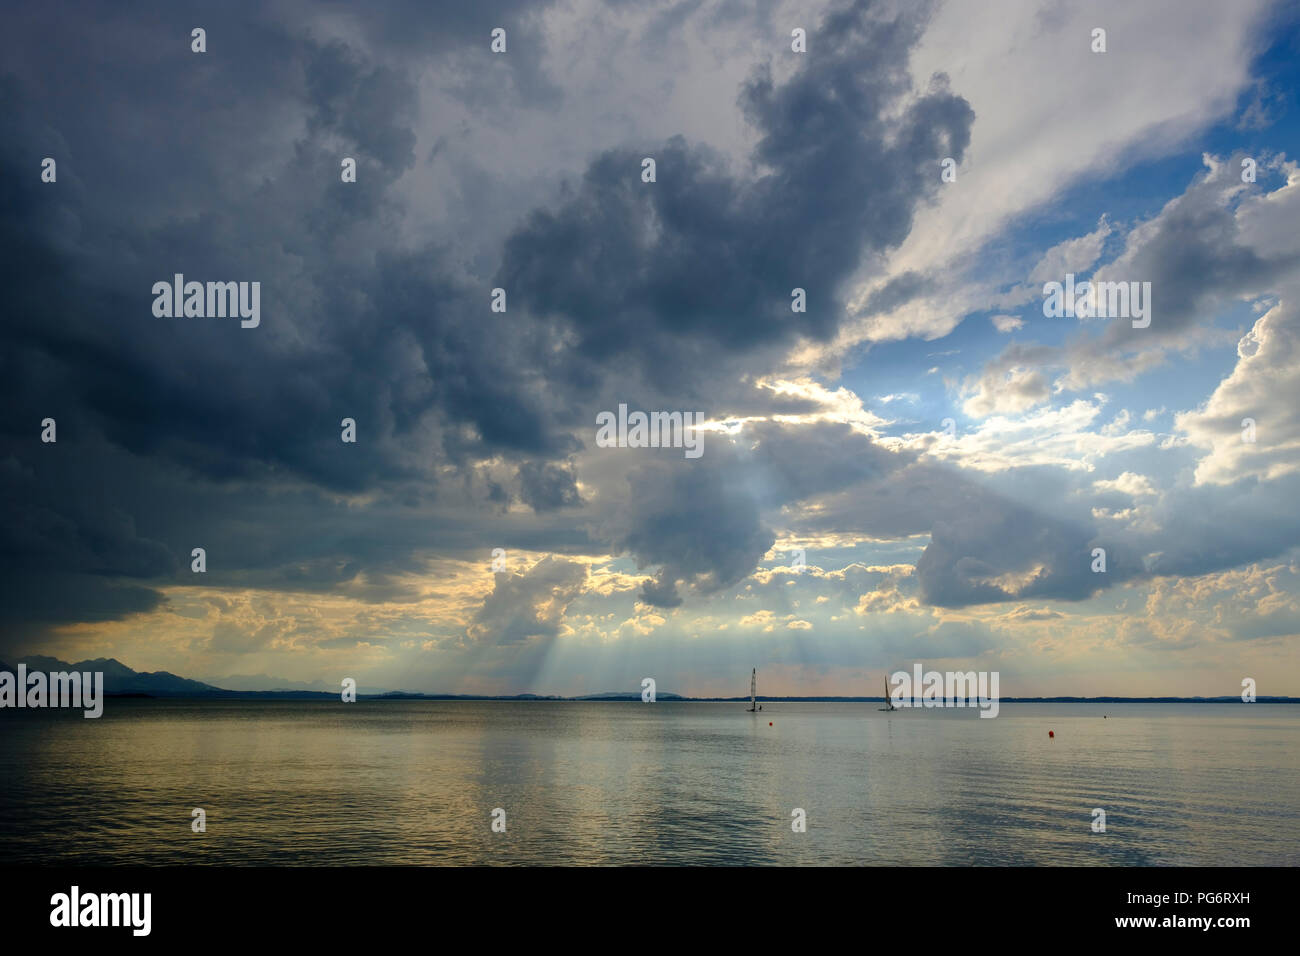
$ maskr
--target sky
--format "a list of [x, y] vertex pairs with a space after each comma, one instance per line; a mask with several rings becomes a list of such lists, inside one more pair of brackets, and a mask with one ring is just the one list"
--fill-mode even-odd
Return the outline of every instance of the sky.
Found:
[[[273, 2], [28, 5], [0, 35], [0, 394], [0, 657], [108, 658], [241, 689], [341, 686], [484, 694], [631, 692], [652, 676], [660, 693], [743, 696], [753, 667], [764, 695], [873, 695], [896, 669], [997, 670], [1003, 695], [1173, 695], [1300, 694], [1300, 13], [1289, 3], [1178, 0], [966, 3], [622, 2]], [[598, 444], [598, 416], [630, 410], [699, 413], [701, 452]], [[260, 318], [156, 315], [154, 283], [259, 282]], [[1147, 317], [1047, 315], [1047, 288], [1068, 278], [1146, 288]]]

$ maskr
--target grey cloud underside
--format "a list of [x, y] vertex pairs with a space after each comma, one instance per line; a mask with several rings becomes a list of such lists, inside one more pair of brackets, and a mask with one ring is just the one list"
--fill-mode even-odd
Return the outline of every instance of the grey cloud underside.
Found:
[[[0, 40], [6, 72], [0, 79], [0, 273], [7, 295], [0, 364], [0, 477], [6, 493], [0, 549], [6, 640], [40, 622], [106, 619], [159, 606], [161, 585], [188, 581], [189, 548], [202, 545], [215, 557], [205, 584], [317, 589], [356, 587], [362, 600], [410, 596], [402, 578], [440, 548], [459, 555], [504, 546], [572, 551], [594, 543], [563, 514], [585, 508], [574, 463], [594, 416], [629, 386], [648, 400], [741, 412], [736, 381], [798, 338], [828, 339], [842, 318], [841, 284], [864, 263], [904, 240], [916, 209], [937, 187], [938, 159], [963, 156], [974, 116], [942, 80], [913, 91], [906, 61], [924, 23], [917, 13], [889, 19], [863, 3], [846, 6], [809, 31], [817, 49], [782, 83], [758, 66], [737, 104], [758, 135], [748, 168], [687, 140], [610, 145], [561, 196], [540, 196], [501, 243], [497, 274], [477, 274], [457, 256], [455, 223], [408, 223], [395, 185], [417, 162], [418, 78], [432, 61], [476, 103], [514, 97], [536, 109], [559, 109], [561, 88], [543, 72], [537, 5], [517, 3], [434, 11], [420, 4], [379, 4], [354, 20], [339, 13], [327, 30], [303, 4], [197, 9], [174, 5], [33, 12]], [[664, 605], [680, 600], [679, 580], [705, 592], [743, 580], [774, 539], [763, 514], [773, 501], [825, 490], [825, 476], [775, 473], [780, 492], [742, 487], [744, 461], [712, 450], [704, 463], [652, 466], [613, 494], [631, 496], [634, 519], [593, 536], [660, 570], [644, 597]], [[260, 280], [262, 327], [245, 331], [232, 319], [155, 319], [150, 288], [178, 272], [196, 281]], [[499, 24], [511, 31], [509, 62], [489, 58], [486, 33]], [[510, 312], [488, 311], [491, 286], [508, 288]], [[358, 183], [339, 183], [340, 157], [358, 159]], [[57, 418], [59, 443], [40, 445], [38, 422]], [[58, 184], [39, 182], [39, 160], [58, 158]], [[205, 26], [209, 53], [189, 52], [189, 29]], [[640, 182], [641, 156], [657, 157], [658, 183]], [[792, 287], [808, 289], [808, 314], [790, 313]], [[356, 418], [360, 442], [339, 442], [342, 418]], [[536, 512], [526, 521], [503, 514], [513, 500]], [[343, 505], [337, 495], [367, 495], [365, 508]]]
[[1150, 329], [1133, 329], [1130, 323], [1114, 323], [1105, 330], [1105, 346], [1136, 345], [1149, 332], [1154, 339], [1174, 338], [1230, 297], [1267, 289], [1281, 277], [1298, 269], [1300, 258], [1293, 253], [1270, 256], [1242, 243], [1234, 207], [1222, 201], [1223, 190], [1240, 185], [1241, 155], [1237, 153], [1212, 173], [1203, 173], [1187, 192], [1167, 205], [1158, 216], [1152, 234], [1145, 236], [1114, 264], [1098, 271], [1097, 279], [1112, 281], [1151, 281], [1153, 314]]
[[[955, 607], [1028, 598], [1082, 600], [1104, 588], [1145, 573], [1142, 563], [1128, 541], [1100, 539], [1091, 523], [1070, 516], [1057, 517], [994, 492], [952, 468], [919, 459], [914, 453], [889, 451], [842, 424], [790, 426], [766, 423], [748, 426], [734, 443], [713, 436], [704, 457], [692, 463], [661, 456], [633, 473], [625, 506], [592, 533], [615, 548], [630, 551], [658, 572], [642, 589], [640, 599], [651, 606], [672, 607], [684, 602], [681, 584], [702, 595], [730, 589], [748, 576], [777, 539], [772, 525], [779, 519], [786, 530], [797, 535], [834, 534], [884, 539], [931, 536], [916, 568], [921, 597], [932, 605]], [[1092, 548], [1103, 545], [1108, 549], [1106, 574], [1092, 572]], [[809, 512], [786, 506], [815, 504]]]
[[[899, 538], [927, 534], [931, 537], [916, 567], [922, 598], [938, 606], [962, 606], [1033, 596], [1079, 601], [1109, 585], [1139, 573], [1140, 567], [1123, 547], [1113, 548], [1108, 576], [1094, 575], [1090, 569], [1090, 553], [1096, 532], [1087, 522], [1051, 515], [997, 493], [948, 466], [921, 460], [912, 454], [886, 451], [842, 425], [803, 430], [788, 441], [776, 440], [760, 443], [768, 471], [785, 479], [772, 487], [792, 499], [815, 500], [819, 507], [796, 527], [799, 532], [853, 534], [874, 538]], [[992, 579], [1029, 574], [1037, 570], [1037, 576], [1012, 589], [998, 584]]]
[[523, 501], [536, 511], [546, 511], [569, 506], [579, 505], [583, 502], [576, 486], [576, 474], [572, 466], [545, 462], [529, 461], [520, 465], [518, 473]]
[[[545, 328], [511, 329], [488, 312], [486, 288], [466, 281], [444, 240], [411, 250], [389, 236], [403, 214], [387, 191], [413, 160], [415, 91], [403, 70], [371, 62], [358, 48], [289, 31], [274, 21], [204, 10], [202, 16], [168, 9], [168, 16], [84, 14], [8, 32], [0, 91], [1, 278], [7, 291], [0, 392], [11, 414], [1, 424], [8, 518], [0, 542], [10, 580], [6, 615], [13, 619], [92, 619], [156, 607], [157, 591], [113, 582], [119, 576], [159, 582], [188, 560], [188, 544], [220, 535], [190, 534], [192, 514], [223, 506], [232, 523], [242, 518], [236, 497], [213, 493], [208, 481], [247, 483], [270, 491], [287, 480], [345, 492], [377, 491], [407, 500], [437, 497], [429, 466], [440, 461], [465, 469], [492, 453], [528, 461], [566, 455], [577, 445], [543, 400], [545, 371], [531, 355], [547, 355]], [[220, 319], [154, 319], [151, 286], [178, 271], [195, 280], [261, 280], [265, 323], [254, 331]], [[164, 528], [130, 492], [136, 484], [183, 502]], [[340, 568], [359, 563], [375, 574], [384, 551], [339, 540]], [[33, 426], [48, 416], [58, 421], [58, 445], [33, 443]], [[57, 157], [59, 182], [45, 185], [31, 174], [45, 154]], [[209, 54], [189, 52], [189, 27], [199, 21], [209, 30]], [[338, 441], [342, 417], [357, 419], [363, 443], [351, 448]], [[362, 172], [356, 185], [339, 183], [339, 157], [354, 156]], [[549, 488], [529, 493], [541, 503], [572, 500], [551, 474]], [[313, 522], [292, 508], [298, 523], [280, 529], [283, 541], [300, 541]], [[245, 570], [264, 568], [253, 546], [234, 551]], [[110, 483], [105, 473], [125, 467], [126, 451], [136, 477]], [[442, 34], [449, 46], [468, 44], [475, 31]], [[54, 34], [75, 56], [33, 41]], [[316, 543], [282, 561], [315, 561]], [[151, 526], [152, 538], [135, 533], [136, 524]]]
[[[578, 336], [579, 352], [596, 359], [620, 361], [636, 368], [650, 381], [680, 391], [706, 375], [717, 353], [745, 352], [798, 338], [827, 339], [843, 320], [840, 285], [866, 258], [898, 245], [907, 236], [916, 207], [937, 189], [940, 158], [962, 157], [974, 114], [940, 79], [921, 94], [911, 89], [906, 60], [922, 26], [917, 18], [882, 21], [863, 3], [832, 14], [816, 33], [817, 56], [808, 56], [788, 83], [776, 85], [766, 65], [742, 89], [738, 104], [759, 134], [750, 177], [739, 174], [713, 152], [677, 137], [666, 143], [610, 150], [595, 160], [570, 195], [555, 207], [537, 210], [506, 243], [498, 284], [511, 289], [536, 314], [559, 319]], [[792, 314], [790, 293], [795, 287], [807, 290], [807, 313]], [[657, 182], [644, 184], [639, 176], [643, 157], [655, 158]]]
[[[1300, 257], [1292, 251], [1272, 252], [1247, 245], [1241, 237], [1236, 204], [1225, 200], [1229, 192], [1245, 189], [1240, 182], [1241, 154], [1233, 154], [1211, 171], [1200, 173], [1183, 194], [1170, 201], [1151, 221], [1134, 228], [1124, 252], [1095, 271], [1095, 282], [1150, 282], [1150, 326], [1135, 329], [1129, 321], [1107, 321], [1102, 331], [1083, 330], [1065, 347], [1009, 345], [1001, 355], [986, 364], [981, 374], [987, 387], [1005, 388], [1004, 374], [1015, 366], [1069, 370], [1064, 380], [1073, 390], [1129, 378], [1163, 358], [1163, 350], [1179, 349], [1193, 341], [1193, 334], [1210, 326], [1217, 311], [1243, 296], [1275, 293], [1300, 270]], [[1045, 401], [1049, 395], [1041, 374], [1019, 383], [1029, 404]]]
[[613, 547], [636, 554], [639, 564], [660, 566], [656, 579], [643, 587], [640, 598], [653, 606], [673, 607], [681, 603], [676, 582], [686, 581], [705, 594], [733, 585], [751, 572], [776, 539], [764, 524], [755, 498], [743, 488], [744, 465], [720, 448], [694, 462], [657, 461], [633, 473], [624, 515], [629, 524], [614, 536]]

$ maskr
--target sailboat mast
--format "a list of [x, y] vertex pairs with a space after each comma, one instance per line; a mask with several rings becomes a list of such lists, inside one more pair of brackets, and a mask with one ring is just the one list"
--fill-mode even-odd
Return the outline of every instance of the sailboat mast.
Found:
[[878, 710], [890, 712], [897, 710], [893, 704], [890, 692], [888, 675], [885, 676], [884, 697], [884, 705]]
[[751, 710], [754, 710], [756, 706], [756, 668], [752, 670], [751, 679]]

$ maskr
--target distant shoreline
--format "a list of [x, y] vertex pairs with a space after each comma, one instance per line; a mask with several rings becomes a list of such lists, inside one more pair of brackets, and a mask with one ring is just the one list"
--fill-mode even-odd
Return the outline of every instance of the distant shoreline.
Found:
[[[551, 695], [506, 695], [488, 696], [392, 692], [381, 694], [357, 694], [357, 701], [414, 700], [483, 702], [553, 702], [610, 703], [643, 702], [639, 694], [580, 696], [574, 697]], [[221, 691], [217, 692], [171, 694], [129, 693], [106, 693], [105, 697], [117, 699], [208, 700], [339, 700], [339, 694], [307, 691]], [[1000, 697], [998, 703], [1078, 703], [1082, 704], [1169, 703], [1244, 704], [1240, 697], [1211, 697]], [[758, 703], [884, 703], [884, 697], [758, 697]], [[749, 697], [687, 697], [659, 694], [656, 702], [749, 703]], [[1300, 697], [1261, 697], [1253, 703], [1300, 704]], [[906, 710], [938, 709], [940, 705], [925, 706], [918, 698], [914, 704], [900, 709]], [[977, 704], [970, 702], [967, 707], [974, 708]]]
[[[20, 659], [19, 664], [31, 672], [104, 672], [104, 697], [125, 699], [274, 700], [340, 700], [340, 690], [322, 690], [303, 687], [284, 687], [261, 690], [235, 690], [165, 672], [139, 672], [110, 657], [68, 663], [52, 657], [34, 656]], [[383, 690], [371, 686], [356, 693], [356, 700], [517, 701], [596, 702], [642, 702], [641, 689], [574, 696], [529, 694], [499, 695], [452, 694]], [[1000, 703], [1243, 703], [1239, 694], [1211, 697], [1186, 697], [1164, 696], [1138, 697], [1100, 696], [998, 697]], [[794, 696], [757, 696], [758, 703], [884, 703], [884, 696]], [[750, 695], [730, 697], [690, 697], [660, 691], [655, 698], [661, 702], [749, 703]], [[1257, 696], [1256, 703], [1300, 703], [1300, 697]], [[925, 709], [923, 699], [914, 697], [908, 709]], [[0, 660], [0, 672], [14, 673], [16, 669]], [[977, 707], [975, 695], [966, 696], [966, 707]], [[266, 678], [267, 684], [279, 678]]]

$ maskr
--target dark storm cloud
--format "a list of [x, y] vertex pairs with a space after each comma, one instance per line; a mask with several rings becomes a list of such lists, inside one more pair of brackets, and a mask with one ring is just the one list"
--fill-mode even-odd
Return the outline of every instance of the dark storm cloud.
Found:
[[571, 464], [564, 465], [545, 462], [529, 461], [520, 465], [518, 472], [522, 500], [536, 511], [544, 511], [581, 504], [581, 499], [576, 483], [576, 472]]
[[[371, 582], [420, 565], [409, 553], [434, 537], [429, 529], [401, 532], [401, 556], [378, 533], [341, 530], [352, 519], [320, 497], [315, 506], [261, 507], [257, 525], [245, 523], [267, 490], [291, 481], [347, 492], [386, 490], [413, 503], [437, 495], [432, 462], [465, 467], [484, 455], [529, 460], [566, 454], [576, 446], [548, 409], [544, 362], [523, 355], [553, 355], [544, 327], [509, 328], [488, 310], [488, 284], [469, 283], [444, 245], [404, 247], [395, 235], [403, 214], [389, 188], [414, 163], [416, 95], [410, 72], [299, 23], [293, 29], [258, 8], [32, 10], [0, 40], [6, 74], [0, 77], [0, 266], [7, 301], [0, 353], [0, 459], [5, 490], [0, 552], [6, 620], [94, 620], [157, 607], [162, 596], [139, 582], [171, 583], [188, 565], [191, 544], [217, 548], [213, 580], [272, 587], [347, 583], [365, 569]], [[246, 331], [229, 319], [162, 319], [152, 316], [152, 285], [178, 272], [198, 281], [261, 281], [262, 326]], [[425, 10], [404, 20], [412, 30], [437, 27], [442, 46], [488, 42], [474, 18]], [[527, 490], [537, 504], [567, 499], [557, 476], [537, 469]], [[208, 53], [191, 53], [189, 30], [199, 24], [208, 31]], [[41, 444], [39, 423], [48, 416], [58, 421], [58, 443]], [[339, 182], [343, 155], [359, 163], [356, 184]], [[358, 444], [339, 441], [343, 417], [358, 421]], [[57, 159], [58, 182], [39, 181], [42, 157]], [[237, 582], [232, 564], [261, 576]], [[239, 484], [227, 493], [209, 482]]]
[[[973, 117], [969, 106], [940, 80], [919, 96], [911, 88], [906, 59], [922, 25], [919, 18], [884, 20], [862, 3], [833, 12], [814, 36], [818, 54], [805, 58], [791, 80], [778, 86], [767, 68], [759, 69], [742, 91], [739, 104], [760, 135], [752, 158], [759, 177], [742, 178], [714, 153], [676, 137], [657, 147], [611, 149], [592, 162], [579, 186], [554, 208], [537, 210], [507, 243], [498, 282], [535, 314], [565, 323], [577, 336], [577, 353], [590, 362], [612, 367], [682, 401], [713, 393], [729, 358], [807, 337], [825, 340], [843, 319], [838, 288], [865, 258], [902, 243], [917, 205], [937, 187], [937, 160], [963, 155]], [[774, 540], [759, 511], [774, 499], [797, 500], [827, 481], [840, 485], [864, 463], [837, 464], [831, 478], [816, 468], [769, 468], [763, 473], [782, 487], [750, 491], [740, 470], [752, 464], [713, 451], [697, 463], [658, 462], [634, 475], [626, 512], [630, 525], [611, 537], [612, 546], [633, 553], [641, 566], [660, 569], [641, 594], [646, 603], [670, 607], [680, 602], [679, 582], [705, 593], [732, 585], [750, 573]], [[810, 296], [807, 314], [791, 313], [791, 290], [799, 286]], [[645, 155], [656, 160], [656, 183], [642, 183], [640, 173]]]
[[[768, 68], [760, 68], [742, 91], [739, 105], [760, 135], [752, 159], [760, 174], [752, 179], [739, 176], [713, 152], [676, 137], [666, 143], [610, 150], [591, 163], [578, 187], [555, 208], [537, 210], [507, 243], [498, 281], [538, 315], [559, 317], [577, 333], [579, 351], [594, 360], [617, 360], [638, 367], [648, 379], [670, 388], [686, 389], [723, 355], [803, 337], [827, 339], [841, 321], [840, 285], [865, 258], [902, 243], [916, 208], [938, 185], [938, 159], [963, 156], [973, 118], [969, 105], [939, 81], [919, 96], [911, 88], [906, 62], [923, 24], [917, 16], [885, 21], [864, 3], [831, 13], [815, 35], [816, 55], [806, 55], [790, 81], [777, 85]], [[807, 314], [791, 313], [791, 289], [807, 291]], [[656, 159], [656, 183], [641, 182], [641, 161], [646, 156]]]
[[[361, 41], [391, 56], [420, 64], [434, 58], [442, 63], [453, 61], [463, 78], [456, 88], [464, 101], [483, 103], [500, 96], [531, 106], [555, 108], [562, 104], [563, 92], [541, 67], [546, 45], [538, 19], [552, 4], [551, 0], [475, 0], [471, 2], [431, 3], [426, 0], [395, 0], [359, 5], [349, 0], [332, 0], [326, 3], [293, 1], [276, 8], [287, 22], [310, 23], [325, 10], [330, 18], [342, 18]], [[507, 51], [496, 55], [490, 49], [491, 34], [496, 27], [506, 30]]]
[[[70, 99], [45, 104], [41, 88], [29, 87], [5, 132], [4, 175], [7, 200], [5, 277], [19, 307], [10, 331], [22, 352], [11, 360], [47, 380], [20, 382], [15, 399], [48, 409], [52, 392], [120, 444], [137, 453], [167, 455], [209, 476], [253, 478], [284, 469], [325, 485], [356, 490], [401, 469], [401, 444], [431, 408], [472, 429], [452, 436], [447, 453], [456, 456], [495, 446], [536, 454], [569, 447], [530, 399], [515, 349], [536, 346], [535, 334], [502, 335], [487, 311], [486, 292], [448, 278], [445, 249], [391, 250], [386, 236], [400, 215], [384, 188], [412, 164], [414, 91], [407, 79], [334, 43], [318, 46], [299, 38], [287, 49], [271, 27], [266, 42], [246, 27], [243, 56], [271, 53], [294, 58], [303, 80], [283, 83], [262, 103], [248, 102], [244, 125], [276, 121], [296, 107], [306, 130], [268, 177], [266, 160], [232, 158], [229, 171], [205, 160], [232, 141], [221, 119], [178, 142], [165, 126], [173, 111], [138, 103], [137, 138], [168, 153], [158, 176], [131, 184], [147, 211], [134, 216], [117, 192], [86, 188], [73, 197], [30, 176], [35, 160], [23, 152], [36, 112], [63, 128], [71, 157], [59, 156], [64, 178], [113, 180], [115, 149], [99, 149], [102, 130]], [[249, 333], [210, 319], [159, 320], [149, 313], [151, 284], [178, 271], [197, 279], [261, 279], [265, 326]], [[367, 440], [367, 454], [340, 455], [336, 446], [338, 421], [354, 416]], [[183, 169], [189, 198], [154, 222], [155, 188], [168, 193]], [[339, 156], [356, 156], [360, 176], [354, 190], [339, 183]], [[62, 217], [76, 221], [75, 240], [51, 237], [47, 222]], [[249, 183], [249, 166], [264, 170], [260, 184]], [[168, 60], [158, 69], [185, 74]], [[190, 216], [196, 196], [207, 200]]]
[[710, 593], [732, 585], [751, 573], [775, 540], [773, 532], [765, 526], [755, 496], [745, 481], [745, 463], [717, 444], [699, 459], [690, 462], [664, 457], [648, 461], [631, 474], [626, 502], [616, 522], [624, 526], [614, 536], [614, 548], [634, 554], [640, 566], [658, 566], [657, 579], [643, 587], [641, 599], [649, 604], [668, 607], [682, 603], [676, 585], [682, 581], [702, 593]]
[[[827, 339], [839, 323], [838, 287], [862, 261], [901, 242], [916, 206], [937, 186], [937, 158], [961, 155], [969, 136], [970, 107], [939, 84], [917, 96], [905, 70], [920, 19], [881, 20], [861, 4], [831, 15], [792, 80], [779, 85], [759, 69], [739, 100], [758, 133], [754, 175], [741, 176], [710, 150], [678, 138], [655, 149], [614, 148], [594, 160], [578, 190], [555, 210], [537, 209], [505, 247], [497, 283], [468, 271], [457, 255], [455, 222], [408, 230], [397, 181], [417, 163], [418, 83], [434, 62], [447, 82], [489, 99], [531, 89], [533, 105], [548, 101], [535, 4], [502, 4], [450, 11], [398, 4], [314, 24], [303, 5], [193, 7], [171, 5], [32, 9], [0, 37], [0, 268], [7, 314], [0, 336], [0, 455], [7, 491], [0, 520], [0, 577], [7, 581], [6, 623], [105, 619], [159, 606], [162, 586], [190, 583], [190, 547], [209, 548], [209, 585], [347, 590], [372, 600], [410, 596], [403, 579], [432, 547], [485, 554], [493, 546], [582, 548], [585, 532], [545, 519], [580, 502], [572, 459], [595, 398], [637, 378], [701, 396], [735, 394], [734, 364], [803, 337]], [[759, 515], [770, 494], [743, 489], [722, 459], [694, 471], [635, 478], [636, 516], [616, 542], [662, 573], [646, 597], [669, 604], [680, 580], [705, 591], [742, 579], [772, 541]], [[198, 281], [261, 281], [261, 326], [247, 331], [231, 320], [153, 317], [151, 286], [177, 273]], [[533, 522], [490, 523], [514, 499], [531, 506]], [[498, 24], [511, 32], [511, 54], [492, 60], [487, 35]], [[489, 312], [491, 285], [508, 287], [510, 313]], [[659, 159], [657, 184], [640, 183], [640, 156]], [[808, 314], [789, 313], [792, 286], [809, 290]], [[58, 183], [40, 183], [40, 159], [58, 159]], [[39, 422], [58, 420], [59, 443], [41, 444]], [[190, 52], [191, 27], [207, 29], [208, 53]], [[341, 157], [357, 159], [358, 182], [340, 183]], [[357, 420], [358, 443], [340, 442], [342, 418]], [[464, 505], [460, 514], [427, 510], [447, 496]], [[338, 495], [365, 495], [366, 507], [341, 504]]]
[[50, 626], [79, 622], [98, 622], [116, 620], [128, 615], [153, 611], [165, 603], [164, 595], [155, 589], [86, 574], [67, 573], [34, 566], [30, 569], [16, 569], [8, 572], [0, 585], [0, 599], [4, 607], [5, 642], [36, 638]]

